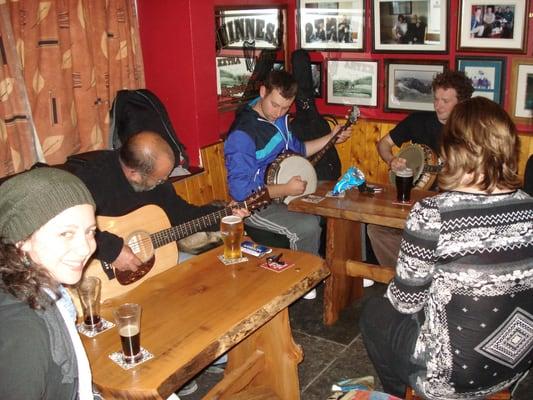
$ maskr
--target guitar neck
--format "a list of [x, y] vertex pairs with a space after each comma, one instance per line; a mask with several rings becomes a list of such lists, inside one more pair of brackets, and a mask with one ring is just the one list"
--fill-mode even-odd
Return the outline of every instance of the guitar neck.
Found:
[[342, 128], [334, 135], [332, 137], [321, 150], [316, 153], [312, 156], [308, 158], [308, 160], [314, 167], [329, 149], [333, 147], [337, 138], [343, 131], [351, 126], [353, 122], [349, 119], [348, 119]]
[[[172, 242], [174, 242], [198, 232], [202, 231], [218, 223], [224, 217], [232, 214], [233, 207], [227, 207], [217, 211], [173, 227], [151, 234], [150, 235], [154, 248], [158, 248]], [[246, 202], [238, 203], [234, 207], [246, 208]]]

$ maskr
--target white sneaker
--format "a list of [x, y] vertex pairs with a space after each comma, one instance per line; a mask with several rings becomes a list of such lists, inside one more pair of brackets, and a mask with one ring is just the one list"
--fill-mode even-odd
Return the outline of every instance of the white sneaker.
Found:
[[317, 296], [317, 294], [316, 289], [312, 289], [312, 290], [306, 293], [303, 297], [304, 299], [309, 300], [315, 299]]
[[365, 288], [373, 286], [375, 282], [372, 280], [364, 278], [363, 281], [363, 287]]

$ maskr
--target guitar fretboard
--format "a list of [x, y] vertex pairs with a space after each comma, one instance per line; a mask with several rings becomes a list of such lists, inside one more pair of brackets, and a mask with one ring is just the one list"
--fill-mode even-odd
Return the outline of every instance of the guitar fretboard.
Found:
[[[158, 248], [172, 242], [177, 241], [183, 238], [204, 230], [216, 224], [224, 217], [232, 214], [232, 207], [227, 207], [204, 216], [164, 230], [149, 235], [150, 236], [154, 249]], [[246, 202], [235, 204], [235, 207], [246, 207]]]

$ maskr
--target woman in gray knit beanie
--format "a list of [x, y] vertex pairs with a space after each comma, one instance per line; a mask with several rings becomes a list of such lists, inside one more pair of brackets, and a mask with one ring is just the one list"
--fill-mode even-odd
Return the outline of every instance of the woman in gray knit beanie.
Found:
[[0, 361], [0, 399], [93, 399], [89, 364], [75, 326], [75, 310], [71, 300], [63, 285], [76, 284], [81, 278], [84, 266], [96, 248], [94, 234], [96, 229], [94, 200], [80, 179], [67, 172], [52, 168], [38, 168], [12, 177], [0, 186]]

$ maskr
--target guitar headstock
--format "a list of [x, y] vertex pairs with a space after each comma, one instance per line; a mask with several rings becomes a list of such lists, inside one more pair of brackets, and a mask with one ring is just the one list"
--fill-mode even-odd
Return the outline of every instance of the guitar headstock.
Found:
[[245, 201], [245, 203], [249, 211], [251, 211], [265, 207], [273, 201], [270, 197], [267, 187], [263, 187], [250, 195]]

